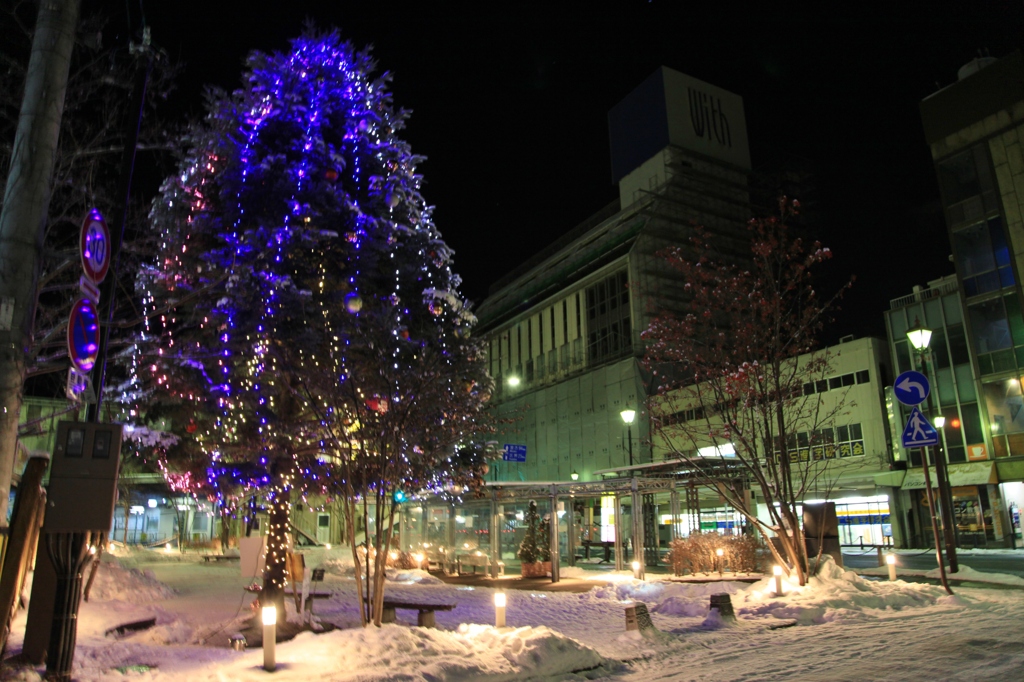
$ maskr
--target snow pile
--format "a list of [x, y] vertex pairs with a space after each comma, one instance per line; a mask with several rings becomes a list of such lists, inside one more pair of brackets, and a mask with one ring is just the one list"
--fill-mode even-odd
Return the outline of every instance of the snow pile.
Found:
[[[593, 649], [544, 627], [505, 629], [477, 625], [461, 626], [457, 632], [387, 625], [380, 628], [338, 630], [322, 635], [303, 633], [291, 641], [278, 643], [278, 670], [273, 679], [296, 680], [320, 679], [369, 681], [399, 679], [407, 682], [479, 679], [494, 680], [548, 679], [595, 669], [606, 672], [618, 666]], [[243, 654], [222, 653], [221, 661], [202, 672], [205, 679], [249, 679], [263, 656], [257, 649]], [[93, 677], [84, 671], [76, 678], [87, 679]], [[166, 663], [160, 670], [169, 673]]]
[[137, 604], [144, 604], [169, 598], [175, 595], [174, 590], [157, 580], [150, 571], [144, 571], [123, 567], [117, 560], [109, 560], [105, 557], [99, 566], [90, 593], [90, 599], [107, 601], [116, 600]]
[[867, 617], [878, 611], [896, 611], [909, 608], [919, 608], [938, 604], [946, 593], [938, 586], [906, 583], [902, 581], [890, 582], [870, 581], [837, 566], [829, 556], [825, 561], [816, 575], [811, 577], [804, 587], [783, 580], [783, 597], [777, 597], [774, 592], [774, 578], [765, 579], [738, 593], [739, 601], [736, 607], [737, 615], [794, 619], [801, 625], [838, 621], [856, 620]]
[[444, 584], [442, 580], [421, 569], [387, 569], [385, 578], [389, 581], [405, 584], [439, 585]]
[[[947, 578], [962, 581], [966, 581], [1007, 585], [1013, 586], [1024, 587], [1024, 578], [1015, 575], [978, 571], [966, 565], [960, 564], [957, 573], [949, 573], [947, 567]], [[926, 577], [938, 580], [940, 576], [939, 568], [936, 568], [922, 574]]]

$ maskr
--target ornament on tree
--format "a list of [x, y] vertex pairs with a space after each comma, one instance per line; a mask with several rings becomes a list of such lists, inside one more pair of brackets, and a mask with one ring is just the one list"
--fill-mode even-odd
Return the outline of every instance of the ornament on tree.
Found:
[[357, 313], [361, 311], [363, 303], [362, 299], [357, 293], [350, 293], [345, 298], [345, 306], [349, 313]]
[[338, 178], [338, 173], [336, 169], [331, 168], [325, 171], [324, 176], [329, 182], [334, 183]]
[[190, 420], [186, 426], [186, 432], [190, 434], [194, 433], [198, 430], [198, 426], [194, 420], [190, 419]]
[[374, 412], [381, 414], [387, 413], [388, 409], [388, 404], [386, 400], [378, 396], [374, 396], [366, 401], [367, 408]]

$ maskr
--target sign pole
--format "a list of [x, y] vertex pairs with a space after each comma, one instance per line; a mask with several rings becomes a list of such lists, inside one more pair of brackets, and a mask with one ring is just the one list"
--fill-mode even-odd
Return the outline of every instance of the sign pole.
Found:
[[[926, 498], [930, 516], [938, 566], [940, 571], [941, 583], [948, 594], [953, 594], [948, 584], [942, 552], [938, 521], [936, 515], [936, 502], [933, 495], [928, 456], [928, 446], [936, 447], [940, 441], [938, 433], [921, 412], [918, 406], [926, 402], [930, 392], [929, 382], [925, 374], [911, 370], [901, 374], [894, 383], [894, 394], [898, 401], [905, 405], [912, 406], [911, 414], [902, 435], [902, 443], [905, 448], [918, 448], [922, 458]], [[923, 356], [920, 360], [923, 366]]]
[[918, 450], [921, 454], [924, 473], [926, 497], [929, 508], [937, 561], [940, 572], [941, 583], [948, 594], [954, 594], [948, 584], [942, 553], [942, 549], [936, 514], [936, 507], [931, 485], [928, 458], [928, 447], [923, 447]]

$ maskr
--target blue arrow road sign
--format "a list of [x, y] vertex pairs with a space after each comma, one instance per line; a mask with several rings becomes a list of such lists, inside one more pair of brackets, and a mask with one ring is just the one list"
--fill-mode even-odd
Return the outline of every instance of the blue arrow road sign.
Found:
[[898, 376], [894, 385], [894, 392], [895, 396], [900, 403], [911, 406], [920, 404], [926, 399], [929, 393], [929, 383], [925, 375], [919, 372], [911, 370], [904, 372]]
[[913, 407], [912, 411], [902, 435], [902, 440], [904, 448], [909, 448], [929, 446], [938, 444], [938, 434], [936, 430], [927, 420], [917, 407]]
[[505, 461], [526, 463], [527, 445], [505, 444], [502, 458]]

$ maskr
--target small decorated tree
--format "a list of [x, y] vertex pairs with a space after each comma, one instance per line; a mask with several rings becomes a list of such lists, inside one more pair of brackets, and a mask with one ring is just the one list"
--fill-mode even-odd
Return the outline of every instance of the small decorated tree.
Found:
[[531, 500], [529, 506], [526, 516], [526, 533], [520, 545], [517, 555], [523, 565], [536, 563], [541, 560], [538, 545], [538, 529], [539, 517], [537, 509], [536, 502]]
[[538, 561], [543, 562], [551, 562], [550, 544], [551, 522], [552, 517], [548, 515], [541, 521], [538, 536]]

